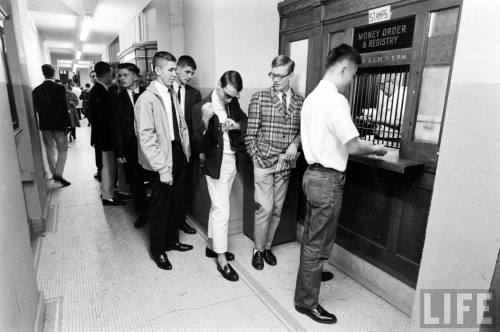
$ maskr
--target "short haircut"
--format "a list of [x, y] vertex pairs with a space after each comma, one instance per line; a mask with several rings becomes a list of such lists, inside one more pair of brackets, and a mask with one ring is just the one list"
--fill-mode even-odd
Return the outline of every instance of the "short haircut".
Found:
[[126, 69], [134, 73], [139, 76], [140, 74], [140, 70], [135, 64], [131, 63], [119, 63], [117, 67], [118, 70], [122, 69]]
[[95, 64], [94, 69], [97, 77], [100, 78], [111, 72], [111, 68], [109, 64], [106, 62], [100, 61]]
[[41, 66], [42, 72], [45, 78], [53, 78], [55, 75], [55, 67], [50, 64], [45, 64]]
[[89, 77], [91, 77], [92, 73], [95, 73], [95, 70], [93, 70], [89, 72]]
[[90, 88], [90, 84], [88, 82], [87, 84], [86, 82], [85, 87]]
[[294, 71], [295, 63], [295, 62], [285, 55], [277, 55], [273, 60], [271, 64], [271, 67], [285, 66], [286, 65], [288, 66], [289, 72], [290, 73]]
[[190, 56], [188, 55], [184, 55], [180, 56], [177, 62], [177, 66], [180, 67], [184, 67], [188, 66], [190, 67], [194, 70], [198, 69], [197, 68], [195, 60]]
[[154, 54], [153, 61], [153, 71], [154, 69], [154, 68], [158, 67], [158, 61], [162, 59], [167, 61], [176, 62], [176, 60], [175, 56], [170, 53], [166, 51], [159, 51]]
[[329, 51], [326, 61], [326, 70], [335, 64], [344, 60], [347, 60], [354, 63], [358, 65], [361, 64], [361, 57], [356, 49], [346, 44], [342, 44]]
[[237, 71], [231, 70], [230, 71], [226, 71], [221, 77], [220, 79], [221, 87], [225, 88], [228, 84], [232, 85], [239, 93], [243, 88], [243, 85], [241, 76], [240, 75]]

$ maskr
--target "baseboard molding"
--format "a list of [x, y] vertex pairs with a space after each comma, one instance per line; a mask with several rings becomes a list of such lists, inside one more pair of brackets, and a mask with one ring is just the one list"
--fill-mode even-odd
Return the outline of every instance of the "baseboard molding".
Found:
[[47, 306], [46, 305], [45, 298], [43, 292], [39, 292], [39, 296], [38, 301], [36, 314], [35, 319], [33, 332], [42, 332], [44, 331], [44, 327], [46, 311]]
[[[328, 262], [375, 294], [382, 298], [405, 314], [410, 317], [412, 312], [415, 294], [415, 290], [409, 286], [368, 262], [343, 248], [335, 244]], [[303, 225], [298, 224], [297, 231], [297, 240], [300, 244], [302, 237]]]

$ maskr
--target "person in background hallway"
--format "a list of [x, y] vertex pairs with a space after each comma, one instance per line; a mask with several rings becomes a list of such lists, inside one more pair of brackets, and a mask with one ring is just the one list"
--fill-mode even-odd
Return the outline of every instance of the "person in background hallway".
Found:
[[292, 168], [277, 171], [278, 163], [280, 157], [294, 164], [298, 156], [298, 150], [300, 146], [300, 113], [304, 98], [293, 91], [291, 85], [295, 63], [288, 57], [284, 55], [279, 55], [272, 60], [269, 76], [274, 84], [271, 88], [255, 93], [251, 99], [248, 114], [248, 128], [245, 136], [246, 148], [253, 161], [254, 169], [254, 195], [256, 208], [254, 223], [254, 245], [252, 265], [255, 269], [262, 270], [265, 262], [273, 266], [277, 264], [277, 260], [271, 249], [275, 233], [280, 221], [283, 204], [285, 199]]
[[80, 99], [80, 94], [81, 96], [82, 91], [81, 87], [77, 86], [76, 87], [76, 83], [71, 84], [73, 85], [71, 91], [76, 95], [78, 99], [78, 103], [75, 107], [75, 109], [78, 115], [78, 119], [81, 120], [81, 113], [82, 103]]
[[193, 108], [193, 123], [194, 143], [197, 151], [201, 153], [202, 170], [206, 178], [208, 190], [211, 200], [208, 225], [208, 234], [209, 244], [206, 249], [206, 257], [217, 257], [217, 268], [224, 278], [231, 281], [235, 281], [239, 279], [238, 275], [227, 261], [234, 260], [234, 254], [228, 252], [228, 225], [230, 213], [230, 195], [232, 186], [236, 173], [238, 153], [244, 151], [244, 143], [240, 135], [246, 131], [247, 117], [240, 107], [237, 99], [243, 87], [241, 76], [237, 71], [227, 71], [221, 77], [216, 87], [211, 94]]
[[[87, 119], [89, 118], [88, 103], [88, 98], [90, 90], [90, 85], [91, 84], [87, 83], [85, 84], [85, 88], [80, 95], [79, 99], [81, 100], [82, 106], [81, 104], [83, 114]], [[89, 120], [88, 126], [90, 126], [90, 122]]]
[[[91, 144], [94, 148], [95, 156], [95, 160], [97, 171], [94, 175], [94, 178], [98, 180], [99, 181], [101, 181], [102, 161], [102, 156], [101, 152], [94, 144], [92, 136], [91, 137]], [[90, 107], [90, 103], [88, 102], [90, 97], [90, 93], [91, 89], [90, 90], [89, 88], [87, 96], [86, 94], [87, 102], [87, 111], [88, 125], [91, 126], [92, 122], [92, 111]], [[97, 79], [97, 77], [95, 71], [96, 70], [92, 70], [89, 74], [90, 79], [92, 84], [92, 88], [94, 86]]]
[[176, 58], [169, 52], [162, 51], [155, 53], [153, 59], [153, 68], [157, 77], [141, 95], [135, 105], [135, 129], [139, 144], [139, 161], [143, 168], [151, 172], [151, 199], [147, 222], [149, 226], [151, 256], [158, 267], [167, 270], [173, 269], [168, 259], [167, 252], [171, 250], [184, 251], [192, 250], [193, 246], [179, 242], [179, 226], [184, 215], [183, 206], [187, 163], [190, 156], [189, 134], [186, 123], [178, 105], [178, 101], [172, 86], [176, 76]]
[[110, 96], [108, 89], [111, 83], [112, 74], [111, 69], [108, 63], [100, 61], [95, 64], [95, 72], [97, 76], [96, 82], [90, 92], [89, 104], [91, 111], [91, 117], [92, 127], [91, 135], [95, 148], [101, 152], [102, 157], [101, 190], [101, 197], [103, 205], [124, 205], [124, 202], [114, 197], [114, 187], [116, 172], [116, 166], [114, 153], [112, 129], [113, 127], [112, 123], [113, 119], [110, 107]]
[[44, 64], [41, 68], [45, 81], [33, 90], [32, 95], [34, 110], [38, 115], [39, 125], [45, 147], [48, 165], [51, 172], [52, 172], [54, 181], [58, 182], [64, 186], [69, 186], [71, 183], [62, 177], [67, 157], [68, 141], [66, 134], [70, 124], [70, 120], [66, 100], [66, 90], [64, 86], [55, 82], [55, 70], [53, 66], [49, 64]]
[[72, 87], [72, 83], [69, 81], [65, 83], [66, 91], [66, 99], [69, 111], [70, 117], [70, 131], [69, 142], [76, 138], [76, 127], [80, 127], [80, 123], [76, 109], [79, 100], [77, 96], [73, 91]]
[[[181, 111], [185, 117], [185, 121], [189, 132], [191, 151], [191, 157], [188, 163], [186, 188], [185, 195], [183, 200], [184, 204], [184, 211], [186, 211], [188, 203], [192, 200], [192, 190], [193, 184], [191, 180], [192, 170], [194, 162], [197, 157], [197, 153], [194, 148], [193, 141], [192, 118], [192, 110], [193, 106], [201, 101], [201, 92], [188, 84], [190, 82], [196, 71], [196, 64], [193, 58], [187, 55], [183, 55], [177, 60], [176, 79], [173, 85], [178, 98]], [[196, 230], [186, 222], [186, 218], [185, 214], [181, 221], [180, 229], [188, 234], [195, 234]]]
[[112, 122], [113, 128], [113, 141], [115, 158], [118, 163], [124, 165], [127, 180], [131, 188], [135, 211], [139, 215], [134, 225], [137, 229], [145, 224], [147, 217], [147, 211], [146, 190], [144, 184], [144, 179], [143, 170], [138, 161], [138, 145], [134, 127], [134, 105], [139, 96], [145, 89], [138, 86], [140, 70], [136, 65], [131, 63], [120, 63], [117, 68], [117, 80], [121, 88], [119, 92], [111, 96], [110, 105], [112, 110], [113, 118]]
[[345, 181], [345, 171], [349, 154], [374, 154], [382, 156], [388, 152], [383, 145], [375, 145], [359, 138], [359, 134], [352, 120], [348, 101], [340, 92], [347, 88], [355, 75], [362, 58], [355, 49], [343, 43], [329, 52], [326, 61], [326, 73], [315, 89], [311, 92], [304, 102], [301, 117], [301, 134], [303, 150], [308, 166], [304, 174], [302, 185], [307, 198], [306, 207], [306, 215], [303, 232], [299, 267], [296, 284], [294, 301], [296, 310], [318, 322], [332, 324], [338, 319], [319, 305], [318, 300], [324, 261], [329, 258], [333, 245], [342, 202], [343, 188]]

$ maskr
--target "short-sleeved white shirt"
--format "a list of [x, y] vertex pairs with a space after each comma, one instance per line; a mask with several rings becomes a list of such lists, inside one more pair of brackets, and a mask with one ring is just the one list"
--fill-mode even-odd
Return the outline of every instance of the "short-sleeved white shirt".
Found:
[[339, 93], [335, 85], [327, 80], [321, 80], [317, 86], [304, 101], [301, 113], [301, 137], [304, 154], [306, 161], [310, 164], [318, 163], [325, 167], [334, 169], [341, 172], [345, 171], [348, 158], [348, 153], [346, 147], [346, 143], [352, 139], [359, 136], [359, 134], [351, 118], [350, 109], [348, 101], [343, 95]]

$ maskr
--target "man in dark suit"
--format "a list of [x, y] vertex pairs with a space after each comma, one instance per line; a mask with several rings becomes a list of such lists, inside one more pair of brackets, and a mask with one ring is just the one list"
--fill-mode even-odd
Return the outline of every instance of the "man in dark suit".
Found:
[[126, 203], [118, 199], [114, 198], [114, 187], [116, 172], [112, 130], [112, 113], [110, 109], [110, 95], [108, 92], [112, 79], [112, 73], [110, 65], [101, 61], [96, 63], [94, 69], [97, 76], [96, 82], [90, 92], [89, 104], [91, 111], [91, 120], [92, 126], [91, 139], [94, 144], [96, 149], [101, 151], [102, 159], [101, 186], [101, 197], [104, 205], [123, 205]]
[[177, 60], [176, 77], [173, 86], [176, 94], [178, 98], [181, 111], [185, 116], [185, 121], [188, 128], [190, 140], [190, 145], [192, 149], [191, 153], [191, 157], [188, 163], [187, 178], [185, 194], [183, 201], [185, 203], [183, 211], [184, 216], [180, 228], [183, 231], [188, 234], [195, 234], [196, 230], [186, 222], [186, 217], [187, 203], [191, 201], [193, 186], [191, 179], [192, 177], [193, 165], [198, 155], [198, 154], [193, 148], [193, 139], [192, 110], [193, 106], [201, 101], [201, 92], [188, 84], [191, 80], [195, 73], [197, 68], [194, 59], [187, 55], [183, 55]]
[[129, 63], [120, 63], [117, 68], [117, 81], [120, 86], [119, 92], [111, 96], [110, 102], [113, 118], [112, 122], [113, 134], [113, 141], [115, 158], [118, 163], [124, 165], [125, 169], [126, 178], [131, 188], [135, 211], [139, 215], [134, 225], [137, 229], [145, 224], [147, 217], [147, 213], [146, 192], [144, 184], [144, 177], [143, 170], [138, 161], [138, 144], [134, 126], [134, 106], [135, 102], [144, 89], [139, 87], [139, 80], [140, 70], [135, 64]]
[[43, 83], [35, 88], [32, 93], [34, 109], [38, 115], [39, 125], [46, 151], [47, 159], [49, 167], [53, 175], [53, 179], [65, 186], [69, 186], [71, 183], [63, 178], [63, 173], [67, 157], [68, 141], [66, 134], [70, 123], [70, 119], [66, 101], [66, 90], [64, 86], [55, 82], [55, 70], [53, 66], [49, 64], [43, 64], [42, 69], [45, 80]]

